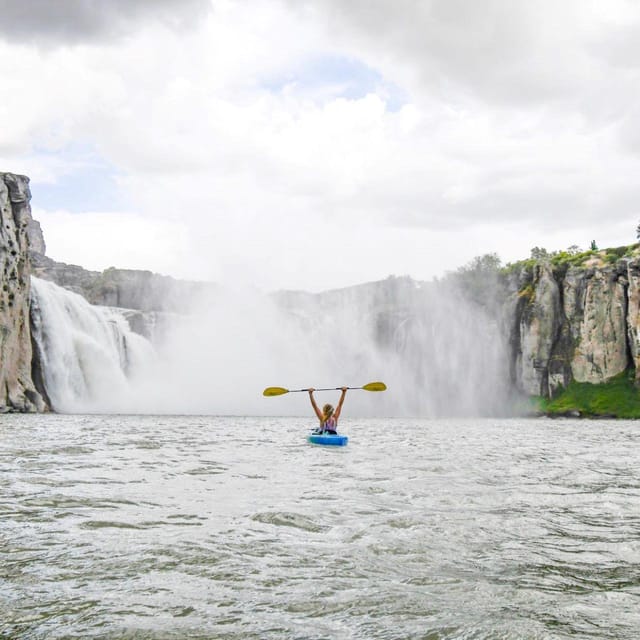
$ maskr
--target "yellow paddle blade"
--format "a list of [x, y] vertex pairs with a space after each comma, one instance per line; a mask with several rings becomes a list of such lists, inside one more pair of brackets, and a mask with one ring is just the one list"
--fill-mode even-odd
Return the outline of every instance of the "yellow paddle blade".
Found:
[[363, 390], [372, 391], [383, 391], [387, 389], [386, 385], [382, 382], [372, 382], [367, 384], [362, 387]]
[[264, 396], [269, 397], [281, 395], [285, 394], [289, 392], [289, 390], [281, 387], [269, 387], [264, 390], [263, 393]]

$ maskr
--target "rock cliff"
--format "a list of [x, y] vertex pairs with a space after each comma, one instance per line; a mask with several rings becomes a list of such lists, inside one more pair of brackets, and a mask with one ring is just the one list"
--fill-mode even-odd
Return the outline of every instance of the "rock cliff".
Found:
[[511, 319], [512, 370], [515, 386], [525, 394], [551, 397], [561, 387], [566, 387], [571, 380], [596, 384], [606, 381], [629, 368], [640, 371], [640, 257], [630, 256], [610, 264], [596, 258], [586, 265], [575, 267], [553, 267], [547, 261], [523, 269], [510, 279], [504, 310]]
[[23, 412], [42, 411], [46, 406], [43, 399], [36, 389], [32, 379], [32, 348], [29, 315], [30, 289], [30, 269], [28, 227], [33, 222], [31, 216], [29, 182], [28, 178], [10, 173], [0, 173], [0, 387], [0, 412], [17, 411]]

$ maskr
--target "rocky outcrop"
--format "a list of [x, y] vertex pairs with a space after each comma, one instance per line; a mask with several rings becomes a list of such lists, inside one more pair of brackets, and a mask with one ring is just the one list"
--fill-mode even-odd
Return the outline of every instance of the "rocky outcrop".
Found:
[[46, 245], [40, 223], [32, 218], [31, 218], [27, 225], [27, 235], [29, 247], [29, 253], [31, 254], [46, 255]]
[[549, 386], [549, 364], [560, 326], [560, 295], [559, 288], [548, 265], [542, 264], [535, 267], [532, 284], [518, 295], [523, 303], [518, 306], [520, 313], [517, 320], [519, 333], [518, 348], [515, 355], [515, 378], [517, 387], [528, 395], [543, 395]]
[[28, 229], [32, 219], [29, 201], [31, 197], [28, 178], [10, 173], [0, 173], [0, 412], [17, 411], [24, 412], [41, 411], [46, 408], [45, 403], [36, 389], [32, 379], [32, 347], [29, 316], [30, 286], [29, 271], [30, 273]]
[[637, 371], [640, 364], [640, 258], [625, 258], [612, 265], [552, 269], [549, 263], [538, 264], [522, 273], [517, 281], [517, 290], [512, 284], [505, 307], [507, 314], [514, 313], [511, 340], [515, 365], [513, 377], [516, 387], [525, 394], [549, 397], [560, 387], [566, 387], [571, 380], [599, 384], [632, 367]]
[[565, 278], [565, 301], [564, 310], [574, 341], [575, 347], [571, 361], [571, 370], [574, 379], [579, 382], [600, 383], [624, 371], [629, 363], [626, 339], [626, 313], [627, 309], [626, 288], [627, 280], [611, 268], [583, 271], [571, 270]]

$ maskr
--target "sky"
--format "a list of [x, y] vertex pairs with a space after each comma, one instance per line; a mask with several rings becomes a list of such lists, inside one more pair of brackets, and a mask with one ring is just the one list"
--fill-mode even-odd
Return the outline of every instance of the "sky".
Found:
[[532, 248], [609, 247], [635, 243], [640, 209], [640, 3], [622, 0], [299, 0], [0, 0], [0, 170], [30, 176], [34, 217], [41, 222], [50, 258], [100, 271], [111, 266], [149, 270], [181, 278], [243, 284], [263, 290], [294, 289], [317, 291], [402, 275], [429, 281], [486, 253], [497, 253], [504, 263], [528, 257]]

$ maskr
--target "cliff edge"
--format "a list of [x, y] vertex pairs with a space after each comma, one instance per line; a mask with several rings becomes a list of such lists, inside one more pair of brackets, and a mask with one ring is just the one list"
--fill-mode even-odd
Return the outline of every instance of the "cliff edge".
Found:
[[46, 410], [46, 404], [34, 385], [32, 378], [32, 347], [30, 325], [30, 267], [28, 229], [34, 226], [31, 214], [29, 182], [28, 177], [7, 173], [0, 173], [0, 412], [33, 412]]

